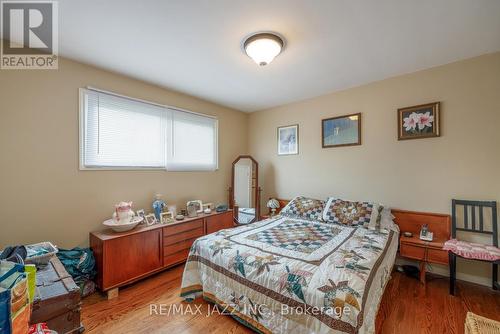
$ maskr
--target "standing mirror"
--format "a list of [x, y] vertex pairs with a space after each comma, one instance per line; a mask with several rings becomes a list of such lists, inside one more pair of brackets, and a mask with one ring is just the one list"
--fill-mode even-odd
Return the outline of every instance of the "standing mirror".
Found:
[[234, 221], [238, 224], [248, 224], [258, 220], [259, 212], [259, 196], [260, 189], [258, 185], [258, 164], [255, 159], [248, 155], [241, 155], [232, 163], [232, 184], [230, 190], [230, 204], [234, 212]]

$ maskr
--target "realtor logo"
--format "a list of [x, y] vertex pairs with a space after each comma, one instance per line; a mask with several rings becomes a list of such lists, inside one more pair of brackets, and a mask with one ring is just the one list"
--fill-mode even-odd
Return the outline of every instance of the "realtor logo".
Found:
[[1, 40], [2, 38], [0, 69], [57, 69], [58, 65], [58, 14], [57, 1], [1, 1]]

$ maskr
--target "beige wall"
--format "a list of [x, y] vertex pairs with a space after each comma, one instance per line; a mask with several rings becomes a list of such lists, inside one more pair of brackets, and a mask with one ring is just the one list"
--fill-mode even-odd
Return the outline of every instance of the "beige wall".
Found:
[[[111, 216], [114, 204], [122, 200], [133, 200], [135, 208], [149, 209], [155, 192], [163, 194], [168, 203], [182, 205], [191, 198], [216, 203], [227, 202], [227, 189], [230, 183], [231, 163], [235, 157], [247, 152], [247, 121], [248, 115], [185, 95], [166, 90], [146, 83], [68, 60], [61, 59], [58, 70], [0, 71], [0, 248], [9, 244], [37, 242], [43, 240], [50, 240], [62, 247], [70, 247], [88, 244], [88, 232], [101, 228], [100, 223]], [[116, 171], [80, 171], [78, 156], [78, 88], [92, 86], [143, 99], [217, 116], [219, 120], [219, 170], [215, 172]]]
[[[389, 79], [304, 101], [250, 114], [249, 139], [249, 150], [259, 163], [260, 171], [260, 183], [263, 188], [263, 199], [273, 196], [289, 198], [299, 194], [322, 198], [333, 195], [349, 199], [378, 201], [394, 207], [412, 210], [450, 213], [451, 198], [500, 200], [500, 52], [419, 72]], [[442, 101], [442, 136], [438, 138], [402, 141], [397, 141], [397, 108], [435, 101]], [[362, 112], [362, 146], [321, 149], [321, 118]], [[277, 156], [277, 126], [299, 124], [299, 154], [292, 156]], [[490, 271], [485, 265], [465, 266], [459, 263], [461, 277], [485, 283]]]
[[[154, 194], [160, 192], [169, 203], [181, 205], [187, 200], [197, 198], [209, 202], [226, 202], [232, 159], [249, 151], [259, 161], [259, 175], [264, 199], [270, 196], [290, 198], [297, 194], [321, 197], [332, 195], [348, 198], [378, 201], [398, 208], [450, 213], [450, 198], [500, 199], [500, 52], [416, 73], [390, 79], [332, 94], [255, 113], [249, 115], [139, 81], [68, 60], [62, 59], [58, 71], [0, 71], [0, 247], [10, 244], [52, 240], [63, 248], [87, 244], [89, 231], [99, 229], [102, 221], [110, 216], [114, 204], [122, 200], [133, 200], [136, 208], [149, 208]], [[78, 87], [92, 86], [140, 98], [218, 116], [219, 120], [219, 170], [215, 172], [108, 171], [79, 171], [78, 166]], [[442, 137], [438, 138], [398, 142], [396, 134], [396, 108], [434, 101], [442, 101]], [[321, 149], [321, 119], [361, 111], [363, 146]], [[299, 156], [276, 156], [276, 126], [299, 124]], [[483, 283], [488, 281], [489, 269], [481, 264], [471, 265], [459, 263], [460, 277]], [[445, 272], [443, 267], [434, 270]]]

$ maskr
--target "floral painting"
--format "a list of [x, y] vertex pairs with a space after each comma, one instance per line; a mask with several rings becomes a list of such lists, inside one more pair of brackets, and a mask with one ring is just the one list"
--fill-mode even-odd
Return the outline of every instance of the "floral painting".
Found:
[[428, 104], [398, 109], [398, 140], [415, 139], [433, 137], [438, 137], [440, 134], [439, 114], [440, 110], [440, 103], [438, 102]]

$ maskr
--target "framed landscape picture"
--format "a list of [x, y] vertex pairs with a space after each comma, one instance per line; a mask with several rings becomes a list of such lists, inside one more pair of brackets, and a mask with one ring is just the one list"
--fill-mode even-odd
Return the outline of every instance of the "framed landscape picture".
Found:
[[353, 114], [330, 118], [322, 120], [322, 146], [323, 148], [361, 145], [361, 112], [356, 114]]
[[298, 154], [298, 125], [292, 125], [288, 126], [278, 127], [277, 138], [278, 136], [278, 155], [291, 155]]
[[432, 103], [398, 109], [398, 140], [416, 139], [434, 137], [440, 137], [440, 102]]

